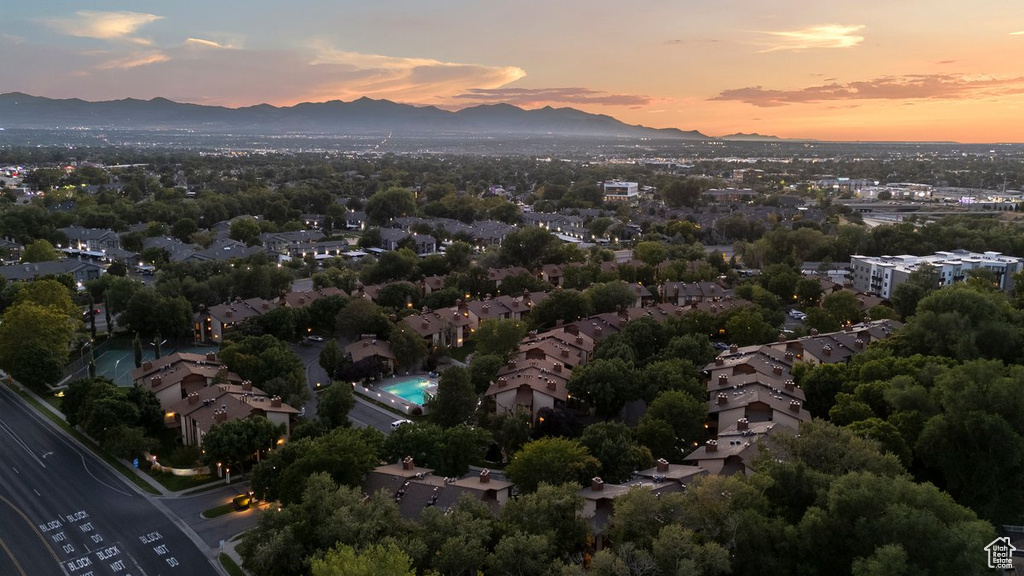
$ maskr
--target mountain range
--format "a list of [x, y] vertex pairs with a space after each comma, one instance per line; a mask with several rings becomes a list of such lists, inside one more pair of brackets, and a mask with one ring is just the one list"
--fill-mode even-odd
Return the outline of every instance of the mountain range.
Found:
[[617, 137], [683, 140], [703, 140], [709, 138], [700, 132], [675, 129], [658, 129], [624, 123], [610, 116], [584, 112], [573, 108], [544, 108], [528, 110], [507, 104], [478, 105], [453, 112], [430, 106], [423, 107], [364, 97], [350, 102], [334, 101], [279, 107], [266, 104], [237, 108], [180, 103], [162, 97], [149, 100], [127, 99], [94, 102], [77, 99], [54, 99], [14, 92], [0, 94], [0, 128], [51, 129], [82, 128], [148, 130], [192, 130], [209, 133], [288, 134], [334, 135], [349, 134], [418, 134], [604, 137]]

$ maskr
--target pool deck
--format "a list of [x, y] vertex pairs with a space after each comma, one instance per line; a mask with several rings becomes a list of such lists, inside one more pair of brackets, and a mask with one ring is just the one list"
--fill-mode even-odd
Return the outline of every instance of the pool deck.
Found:
[[366, 385], [354, 384], [354, 391], [403, 413], [410, 414], [417, 408], [423, 413], [427, 412], [424, 406], [391, 393], [384, 390], [385, 387], [405, 383], [412, 380], [426, 380], [430, 382], [436, 387], [437, 383], [437, 377], [433, 377], [426, 373], [406, 374], [396, 375], [383, 380]]

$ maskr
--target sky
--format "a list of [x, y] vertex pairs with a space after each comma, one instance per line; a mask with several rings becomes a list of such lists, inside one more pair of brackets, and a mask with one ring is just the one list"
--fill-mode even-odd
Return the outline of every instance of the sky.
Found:
[[571, 107], [657, 128], [673, 127], [718, 136], [740, 132], [822, 140], [1024, 142], [1024, 3], [1017, 0], [958, 1], [940, 0], [777, 1], [608, 0], [298, 0], [114, 1], [50, 0], [32, 3], [9, 0], [0, 5], [0, 92], [18, 91], [46, 97], [97, 100], [164, 97], [181, 102], [237, 107], [265, 103], [280, 105], [366, 97], [452, 109], [503, 101], [526, 108]]

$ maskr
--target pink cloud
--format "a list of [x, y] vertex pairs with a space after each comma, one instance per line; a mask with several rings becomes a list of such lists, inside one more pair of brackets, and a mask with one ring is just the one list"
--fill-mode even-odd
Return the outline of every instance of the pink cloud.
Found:
[[816, 103], [831, 101], [861, 100], [953, 100], [1019, 93], [1024, 90], [1024, 77], [1007, 78], [977, 77], [958, 74], [923, 74], [921, 75], [889, 76], [870, 80], [845, 83], [831, 83], [790, 90], [767, 89], [761, 86], [725, 90], [709, 100], [716, 101], [738, 101], [760, 107], [784, 106], [789, 104]]
[[519, 88], [473, 89], [453, 97], [457, 100], [478, 103], [505, 103], [528, 107], [534, 107], [547, 104], [584, 104], [610, 106], [619, 106], [642, 107], [650, 104], [655, 100], [647, 95], [624, 94], [615, 94], [579, 87], [567, 87], [563, 88], [541, 88], [537, 89]]

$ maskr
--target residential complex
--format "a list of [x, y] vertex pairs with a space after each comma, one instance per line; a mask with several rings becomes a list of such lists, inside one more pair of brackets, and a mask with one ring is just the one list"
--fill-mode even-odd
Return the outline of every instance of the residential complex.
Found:
[[991, 272], [995, 277], [996, 283], [1001, 290], [1010, 291], [1014, 286], [1013, 275], [1024, 269], [1024, 258], [1005, 256], [998, 252], [987, 251], [980, 253], [959, 249], [951, 251], [942, 251], [926, 256], [901, 255], [876, 257], [855, 255], [851, 257], [852, 281], [854, 290], [875, 294], [887, 299], [891, 297], [896, 287], [907, 281], [911, 273], [925, 265], [933, 267], [938, 279], [938, 287], [964, 281], [972, 270], [981, 270]]

